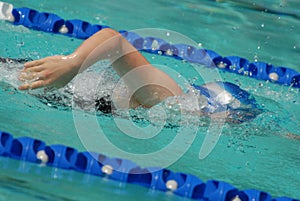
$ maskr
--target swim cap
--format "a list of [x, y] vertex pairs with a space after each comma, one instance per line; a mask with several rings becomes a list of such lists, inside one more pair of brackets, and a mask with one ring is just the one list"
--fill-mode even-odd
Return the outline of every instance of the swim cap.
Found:
[[195, 89], [199, 90], [200, 94], [206, 97], [207, 99], [207, 104], [205, 108], [204, 107], [205, 112], [211, 113], [220, 112], [227, 110], [244, 109], [257, 108], [257, 104], [255, 98], [251, 96], [251, 94], [246, 91], [242, 89], [238, 86], [232, 83], [226, 82], [212, 82], [214, 83], [209, 83], [201, 86], [197, 85], [192, 85]]

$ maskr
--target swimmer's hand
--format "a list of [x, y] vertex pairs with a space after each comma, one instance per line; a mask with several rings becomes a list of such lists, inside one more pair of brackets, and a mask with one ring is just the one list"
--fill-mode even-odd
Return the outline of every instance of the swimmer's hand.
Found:
[[24, 68], [21, 72], [19, 78], [23, 83], [23, 84], [19, 86], [19, 90], [24, 90], [35, 89], [43, 87], [58, 88], [62, 87], [72, 80], [79, 70], [80, 64], [78, 60], [74, 54], [66, 56], [52, 56], [37, 60], [25, 63]]

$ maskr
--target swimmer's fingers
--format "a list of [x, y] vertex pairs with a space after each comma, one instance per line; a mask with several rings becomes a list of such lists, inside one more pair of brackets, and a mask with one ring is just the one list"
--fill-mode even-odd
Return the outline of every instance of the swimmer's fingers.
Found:
[[33, 74], [41, 72], [46, 69], [42, 66], [35, 66], [37, 67], [25, 68], [20, 71], [20, 75], [31, 74]]
[[20, 73], [18, 78], [19, 80], [24, 82], [29, 81], [33, 81], [45, 79], [45, 75], [44, 77], [43, 73], [34, 72], [28, 71], [21, 71], [21, 73]]
[[39, 59], [41, 60], [36, 60], [25, 63], [24, 66], [26, 68], [30, 68], [41, 65], [44, 63], [44, 59]]
[[31, 80], [37, 75], [34, 73], [22, 71], [19, 76], [18, 78], [19, 80], [24, 82], [28, 80]]
[[45, 86], [45, 81], [43, 80], [37, 80], [37, 81], [30, 83], [26, 83], [20, 86], [19, 85], [19, 90], [28, 90], [40, 88]]
[[44, 70], [45, 68], [41, 65], [39, 66], [32, 67], [30, 68], [26, 68], [21, 71], [25, 72], [40, 72]]

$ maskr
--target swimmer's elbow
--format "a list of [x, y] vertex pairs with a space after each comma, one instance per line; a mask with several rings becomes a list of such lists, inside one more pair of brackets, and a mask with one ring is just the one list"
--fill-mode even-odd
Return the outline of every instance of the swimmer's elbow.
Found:
[[121, 34], [115, 30], [111, 28], [105, 28], [101, 30], [97, 33], [101, 33], [103, 35], [110, 36], [111, 37], [118, 36]]

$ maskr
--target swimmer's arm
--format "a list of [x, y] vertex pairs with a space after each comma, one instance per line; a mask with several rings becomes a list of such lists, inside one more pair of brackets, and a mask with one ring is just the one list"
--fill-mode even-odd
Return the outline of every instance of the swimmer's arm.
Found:
[[[19, 87], [23, 90], [30, 88], [37, 88], [47, 86], [52, 86], [61, 87], [68, 83], [77, 73], [87, 68], [97, 61], [105, 59], [110, 59], [115, 70], [119, 76], [123, 78], [129, 89], [134, 92], [133, 97], [138, 103], [146, 107], [150, 107], [160, 102], [170, 96], [181, 95], [182, 91], [175, 81], [166, 74], [153, 66], [143, 57], [141, 53], [134, 48], [130, 43], [117, 32], [108, 28], [98, 32], [86, 40], [71, 54], [67, 56], [59, 56], [49, 57], [39, 60], [31, 62], [25, 64], [25, 71], [31, 69], [40, 74], [42, 79], [36, 80], [30, 87], [28, 83]], [[131, 71], [132, 73], [126, 74]]]
[[170, 96], [178, 95], [182, 94], [182, 90], [173, 79], [163, 72], [151, 65], [140, 52], [135, 49], [130, 43], [117, 32], [111, 29], [105, 29], [97, 33], [84, 42], [73, 54], [77, 56], [80, 64], [82, 64], [84, 59], [89, 58], [86, 65], [82, 66], [83, 69], [92, 64], [96, 61], [106, 59], [110, 59], [113, 67], [119, 76], [124, 79], [124, 81], [130, 90], [134, 91], [134, 99], [138, 101], [142, 106], [150, 107], [160, 102]]

